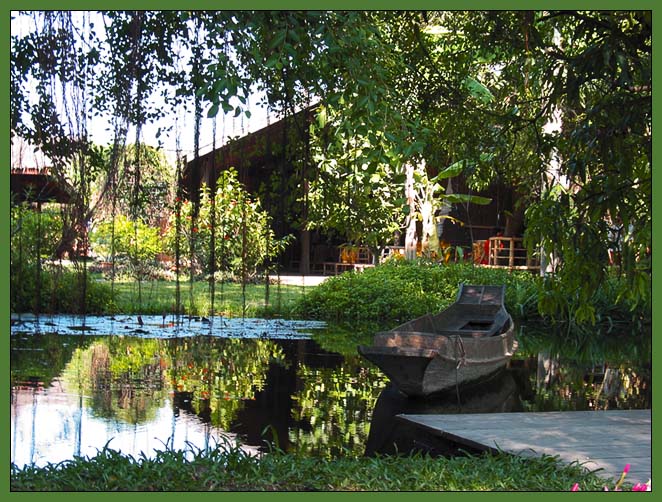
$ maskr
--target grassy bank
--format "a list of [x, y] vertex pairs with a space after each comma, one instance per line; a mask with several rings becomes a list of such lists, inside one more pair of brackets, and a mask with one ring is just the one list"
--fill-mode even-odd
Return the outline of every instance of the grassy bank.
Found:
[[153, 459], [128, 457], [111, 450], [103, 450], [94, 458], [80, 458], [40, 468], [11, 469], [11, 490], [19, 491], [327, 491], [569, 491], [576, 482], [582, 491], [602, 490], [605, 482], [577, 464], [566, 465], [551, 457], [529, 459], [508, 455], [465, 456], [448, 459], [416, 455], [410, 456], [327, 460], [315, 458], [301, 458], [276, 452], [259, 459], [245, 453], [237, 447], [219, 447], [215, 449], [186, 454], [180, 451], [167, 451], [160, 453]]
[[[506, 284], [506, 309], [518, 320], [541, 320], [538, 308], [542, 295], [548, 294], [541, 287], [540, 278], [530, 273], [478, 267], [468, 264], [439, 265], [422, 262], [392, 262], [360, 272], [348, 272], [328, 279], [317, 287], [277, 283], [252, 283], [244, 285], [232, 282], [216, 282], [213, 308], [215, 315], [263, 317], [281, 316], [323, 320], [345, 325], [368, 324], [387, 328], [427, 313], [439, 312], [455, 300], [458, 284]], [[163, 314], [176, 312], [177, 285], [175, 281], [151, 280], [139, 283], [134, 280], [119, 279], [111, 283], [99, 273], [89, 273], [83, 289], [78, 275], [71, 271], [60, 273], [43, 273], [41, 291], [35, 287], [35, 281], [22, 281], [12, 288], [12, 312], [33, 312], [38, 302], [42, 313], [79, 313], [83, 304], [87, 313]], [[631, 306], [617, 296], [623, 285], [614, 277], [596, 291], [592, 300], [597, 322], [605, 324], [650, 322], [650, 309], [640, 305]], [[192, 283], [184, 278], [179, 285], [179, 305], [184, 314], [209, 315], [211, 311], [210, 284], [199, 279]], [[82, 302], [81, 293], [84, 288], [87, 302]]]

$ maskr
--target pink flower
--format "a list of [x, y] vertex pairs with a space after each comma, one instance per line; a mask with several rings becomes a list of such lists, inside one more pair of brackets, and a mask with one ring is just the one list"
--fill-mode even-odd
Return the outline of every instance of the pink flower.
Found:
[[[621, 475], [619, 479], [614, 487], [613, 491], [622, 491], [620, 487], [630, 470], [630, 464], [626, 464]], [[632, 491], [651, 491], [651, 481], [650, 479], [645, 483], [638, 483], [632, 486]], [[570, 491], [579, 491], [579, 484], [575, 483]], [[608, 487], [604, 486], [602, 491], [610, 491]]]
[[624, 480], [630, 469], [630, 464], [626, 464], [620, 477], [614, 488], [614, 491], [621, 491], [620, 487]]
[[649, 478], [648, 482], [644, 483], [638, 483], [633, 486], [632, 491], [651, 491], [651, 481]]

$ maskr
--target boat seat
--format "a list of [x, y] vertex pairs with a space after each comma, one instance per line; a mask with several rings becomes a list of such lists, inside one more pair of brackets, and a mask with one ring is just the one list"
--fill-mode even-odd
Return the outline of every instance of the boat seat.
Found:
[[438, 334], [449, 337], [455, 337], [455, 336], [467, 338], [468, 337], [482, 337], [491, 332], [488, 330], [475, 330], [477, 329], [470, 330], [463, 329], [459, 330], [443, 330]]

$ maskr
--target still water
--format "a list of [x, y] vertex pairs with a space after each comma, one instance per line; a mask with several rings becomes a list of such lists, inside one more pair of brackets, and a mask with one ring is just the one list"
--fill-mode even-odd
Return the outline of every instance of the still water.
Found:
[[[156, 319], [114, 319], [111, 331], [87, 319], [83, 324], [68, 320], [42, 325], [37, 333], [28, 323], [12, 323], [11, 350], [11, 461], [20, 467], [30, 464], [43, 465], [83, 456], [93, 456], [105, 446], [138, 457], [168, 448], [197, 450], [218, 444], [239, 444], [252, 453], [263, 449], [268, 442], [285, 450], [311, 456], [359, 455], [387, 450], [394, 442], [392, 417], [399, 412], [454, 413], [651, 408], [650, 334], [595, 336], [579, 344], [522, 325], [519, 329], [520, 348], [506, 370], [487, 383], [425, 400], [405, 399], [389, 386], [387, 377], [356, 353], [356, 334], [340, 328], [321, 325], [253, 320], [242, 330], [204, 328], [205, 319], [192, 319], [187, 329], [176, 330], [160, 317]], [[158, 323], [162, 323], [163, 336], [158, 336]]]

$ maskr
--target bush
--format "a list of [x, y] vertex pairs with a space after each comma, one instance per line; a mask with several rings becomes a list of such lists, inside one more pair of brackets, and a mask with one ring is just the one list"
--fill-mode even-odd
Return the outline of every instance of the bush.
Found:
[[95, 252], [104, 256], [105, 261], [110, 261], [115, 253], [117, 272], [128, 271], [131, 277], [141, 280], [150, 276], [155, 267], [157, 254], [163, 251], [162, 239], [158, 228], [150, 226], [146, 223], [139, 220], [133, 220], [124, 215], [116, 215], [113, 221], [103, 221], [97, 224], [91, 233], [90, 238]]
[[40, 213], [26, 203], [11, 205], [10, 217], [11, 231], [11, 239], [10, 244], [12, 269], [15, 270], [19, 267], [36, 263], [38, 255], [41, 259], [52, 257], [55, 253], [58, 244], [62, 235], [62, 219], [58, 210], [52, 207], [45, 207]]
[[[329, 279], [306, 294], [294, 307], [295, 314], [302, 317], [351, 324], [366, 322], [388, 327], [428, 313], [436, 313], [455, 301], [459, 284], [506, 284], [505, 305], [510, 314], [517, 320], [534, 319], [538, 321], [561, 322], [577, 327], [590, 327], [594, 324], [579, 325], [575, 319], [569, 316], [570, 308], [552, 318], [542, 315], [540, 306], [550, 294], [557, 294], [558, 290], [550, 287], [553, 276], [542, 278], [529, 272], [479, 267], [471, 264], [455, 263], [442, 265], [421, 260], [417, 261], [392, 260], [377, 267], [360, 272], [347, 272]], [[610, 329], [617, 323], [639, 327], [650, 323], [651, 316], [650, 307], [634, 304], [618, 294], [624, 286], [622, 277], [609, 277], [592, 295], [591, 304], [595, 312], [595, 322]], [[566, 296], [564, 301], [571, 304], [575, 299]]]
[[82, 295], [83, 285], [86, 292], [84, 310], [88, 313], [98, 313], [106, 311], [112, 307], [113, 298], [110, 286], [92, 281], [88, 276], [85, 283], [82, 282], [82, 275], [57, 265], [46, 265], [47, 260], [53, 257], [62, 233], [62, 218], [57, 210], [47, 207], [38, 213], [27, 204], [18, 204], [11, 207], [10, 221], [11, 225], [10, 258], [10, 307], [12, 312], [69, 313], [79, 313], [83, 307]]
[[171, 255], [175, 254], [176, 243], [178, 238], [182, 255], [192, 259], [196, 271], [211, 273], [212, 250], [211, 239], [213, 233], [215, 237], [214, 244], [214, 271], [222, 273], [226, 276], [247, 280], [255, 276], [260, 268], [266, 265], [283, 251], [291, 240], [290, 236], [278, 240], [271, 228], [271, 216], [262, 208], [258, 199], [251, 198], [239, 181], [236, 170], [230, 169], [221, 173], [217, 181], [217, 187], [215, 196], [205, 184], [201, 189], [198, 214], [194, 214], [194, 208], [190, 201], [181, 202], [180, 224], [178, 229], [176, 214], [171, 215], [166, 241]]
[[438, 312], [455, 301], [459, 284], [506, 284], [506, 308], [516, 317], [527, 317], [536, 314], [536, 277], [529, 272], [510, 272], [506, 270], [482, 268], [467, 264], [455, 264], [441, 265], [418, 261], [394, 261], [361, 272], [349, 272], [330, 278], [301, 299], [294, 309], [298, 316], [337, 322], [369, 321], [388, 326], [409, 320], [424, 314]]

